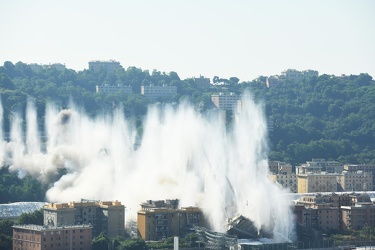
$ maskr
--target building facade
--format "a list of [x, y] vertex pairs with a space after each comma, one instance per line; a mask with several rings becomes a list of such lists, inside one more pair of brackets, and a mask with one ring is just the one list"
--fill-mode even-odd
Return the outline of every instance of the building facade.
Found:
[[125, 207], [118, 201], [90, 201], [82, 200], [81, 202], [59, 203], [51, 203], [43, 207], [44, 213], [44, 224], [51, 226], [81, 225], [89, 224], [93, 226], [93, 235], [96, 236], [103, 232], [111, 237], [118, 236], [125, 236]]
[[201, 210], [196, 207], [183, 207], [178, 209], [175, 204], [166, 204], [169, 202], [158, 201], [155, 206], [151, 206], [150, 200], [147, 204], [141, 204], [142, 209], [137, 214], [137, 221], [138, 233], [140, 237], [145, 240], [161, 240], [169, 237], [176, 236], [184, 237], [193, 226], [203, 226], [203, 218]]
[[90, 61], [89, 64], [89, 70], [95, 71], [99, 71], [102, 70], [108, 73], [111, 73], [115, 71], [116, 69], [121, 68], [121, 66], [119, 62], [112, 60], [108, 60], [110, 61]]
[[96, 88], [96, 93], [114, 93], [122, 91], [126, 94], [133, 94], [133, 91], [131, 86], [115, 85], [111, 85], [106, 84], [102, 85], [97, 85]]
[[211, 99], [215, 106], [220, 109], [227, 110], [232, 110], [241, 109], [241, 104], [239, 103], [242, 97], [231, 92], [229, 93], [224, 93], [220, 92], [219, 94], [211, 95]]
[[148, 99], [152, 100], [156, 100], [159, 98], [171, 98], [175, 95], [177, 94], [177, 87], [175, 86], [165, 86], [167, 85], [161, 86], [157, 86], [151, 85], [149, 86], [141, 86], [141, 94], [145, 96]]
[[357, 164], [359, 165], [353, 164], [346, 164], [348, 165], [344, 165], [344, 170], [349, 172], [353, 172], [362, 171], [366, 173], [366, 175], [367, 175], [371, 174], [372, 178], [372, 181], [370, 186], [367, 187], [372, 189], [367, 189], [367, 191], [372, 190], [375, 186], [375, 164]]
[[296, 193], [298, 192], [297, 180], [297, 177], [295, 173], [288, 174], [284, 173], [280, 174], [272, 174], [274, 173], [270, 174], [270, 179], [274, 182], [279, 184], [285, 189], [287, 189], [291, 191], [289, 192]]
[[337, 192], [338, 188], [336, 187], [338, 186], [337, 179], [338, 174], [324, 173], [309, 173], [305, 174], [298, 174], [297, 177], [298, 189], [298, 193], [304, 193], [325, 192]]
[[303, 212], [302, 225], [306, 227], [324, 231], [337, 230], [339, 229], [339, 207], [331, 207], [330, 204], [317, 204], [310, 207], [305, 208]]
[[362, 204], [357, 204], [354, 206], [342, 206], [341, 209], [341, 230], [358, 230], [364, 227], [365, 226], [375, 226], [375, 205], [370, 203], [366, 203]]
[[92, 232], [92, 226], [88, 225], [63, 226], [59, 227], [55, 226], [26, 225], [15, 225], [13, 228], [13, 250], [48, 250], [52, 249], [57, 250], [65, 250], [69, 249], [74, 250], [91, 250]]
[[340, 191], [366, 191], [373, 190], [372, 183], [372, 172], [366, 172], [359, 170], [355, 172], [353, 172], [343, 171], [338, 177], [338, 182]]

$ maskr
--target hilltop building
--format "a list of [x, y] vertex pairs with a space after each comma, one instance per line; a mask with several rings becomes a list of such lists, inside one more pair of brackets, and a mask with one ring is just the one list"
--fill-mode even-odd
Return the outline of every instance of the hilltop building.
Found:
[[66, 69], [66, 67], [65, 65], [60, 63], [46, 64], [41, 64], [31, 63], [33, 64], [28, 64], [28, 65], [32, 70], [36, 72], [40, 71], [44, 69], [55, 69], [59, 71], [62, 71]]
[[166, 86], [168, 85], [158, 86], [151, 85], [149, 86], [141, 86], [141, 94], [145, 96], [148, 99], [152, 100], [156, 100], [159, 98], [171, 98], [175, 95], [177, 94], [177, 87], [175, 86]]
[[194, 82], [196, 87], [200, 89], [206, 89], [210, 87], [210, 78], [206, 78], [206, 77], [200, 75], [199, 78], [194, 77], [192, 78]]
[[154, 201], [150, 200], [141, 204], [141, 210], [138, 211], [137, 215], [138, 233], [140, 237], [145, 240], [159, 240], [174, 236], [184, 237], [188, 233], [189, 233], [193, 226], [203, 226], [203, 216], [201, 210], [196, 207], [186, 207], [178, 208], [178, 200]]
[[229, 93], [219, 92], [221, 93], [217, 94], [211, 95], [211, 99], [215, 106], [220, 109], [227, 110], [236, 110], [241, 109], [241, 96], [239, 95], [237, 95], [231, 92]]
[[116, 69], [121, 68], [121, 66], [119, 62], [112, 60], [108, 60], [110, 61], [90, 61], [89, 64], [89, 70], [94, 71], [98, 71], [102, 70], [106, 72], [107, 73], [111, 73], [115, 71]]
[[51, 226], [29, 225], [16, 225], [12, 227], [13, 229], [13, 249], [32, 250], [48, 250], [52, 249], [57, 250], [74, 249], [89, 250], [91, 249], [92, 233], [92, 226], [88, 225], [59, 226]]
[[122, 91], [126, 94], [133, 94], [133, 91], [131, 86], [115, 85], [111, 85], [106, 84], [102, 85], [97, 85], [96, 88], [96, 93], [114, 93]]
[[49, 226], [85, 225], [89, 224], [93, 226], [92, 232], [94, 236], [98, 236], [102, 231], [110, 237], [119, 236], [117, 235], [124, 236], [125, 232], [125, 207], [118, 201], [93, 201], [81, 200], [81, 202], [59, 203], [51, 203], [43, 207], [44, 213], [44, 225]]
[[277, 75], [271, 76], [267, 78], [266, 83], [267, 87], [270, 87], [286, 81], [293, 82], [298, 82], [307, 80], [313, 77], [318, 77], [319, 75], [318, 71], [314, 70], [307, 70], [299, 71], [295, 69], [288, 69], [282, 72], [281, 71], [281, 75]]

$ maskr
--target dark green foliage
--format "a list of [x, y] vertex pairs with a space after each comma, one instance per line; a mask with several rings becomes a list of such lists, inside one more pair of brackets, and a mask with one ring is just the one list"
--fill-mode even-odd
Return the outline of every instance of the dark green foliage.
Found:
[[0, 171], [0, 203], [4, 203], [26, 201], [44, 201], [45, 197], [46, 187], [33, 178], [28, 176], [22, 179], [18, 178], [17, 173], [9, 173], [7, 168], [2, 168]]
[[136, 238], [134, 239], [127, 239], [121, 242], [119, 246], [116, 248], [119, 250], [144, 250], [148, 249], [148, 248], [144, 240], [140, 238]]
[[21, 216], [17, 218], [16, 223], [17, 224], [23, 225], [30, 224], [39, 225], [43, 225], [43, 208], [32, 213], [24, 213], [20, 215]]
[[[62, 107], [69, 107], [71, 100], [82, 107], [90, 116], [110, 112], [119, 107], [123, 108], [125, 116], [135, 121], [140, 121], [147, 111], [147, 106], [150, 102], [139, 94], [142, 85], [169, 85], [177, 87], [178, 94], [171, 100], [177, 103], [187, 100], [194, 105], [197, 110], [203, 112], [212, 107], [211, 94], [226, 91], [240, 94], [245, 90], [249, 90], [256, 100], [264, 102], [266, 115], [272, 119], [274, 126], [274, 131], [269, 134], [269, 141], [271, 146], [270, 159], [275, 160], [288, 161], [294, 165], [302, 163], [313, 158], [325, 158], [329, 160], [339, 160], [345, 163], [375, 163], [375, 94], [375, 84], [371, 76], [367, 74], [353, 75], [345, 77], [339, 77], [324, 75], [300, 82], [286, 82], [274, 85], [269, 88], [265, 85], [267, 77], [261, 76], [250, 82], [240, 82], [238, 78], [234, 76], [226, 79], [215, 76], [212, 81], [217, 85], [212, 85], [203, 89], [196, 85], [194, 79], [181, 80], [176, 72], [167, 73], [154, 70], [150, 72], [133, 66], [126, 69], [120, 68], [113, 72], [83, 70], [78, 72], [68, 69], [61, 70], [51, 67], [33, 71], [28, 65], [21, 62], [14, 64], [6, 61], [0, 69], [0, 94], [4, 109], [4, 130], [9, 132], [9, 120], [13, 111], [24, 110], [28, 96], [34, 97], [37, 101], [38, 117], [43, 117], [45, 104], [51, 100]], [[111, 94], [95, 93], [95, 86], [103, 84], [131, 86], [135, 94], [127, 95], [121, 92]], [[137, 131], [142, 131], [141, 124], [137, 123]]]
[[92, 249], [95, 250], [107, 250], [109, 249], [109, 245], [110, 241], [109, 237], [102, 233], [96, 237], [93, 238], [92, 243]]

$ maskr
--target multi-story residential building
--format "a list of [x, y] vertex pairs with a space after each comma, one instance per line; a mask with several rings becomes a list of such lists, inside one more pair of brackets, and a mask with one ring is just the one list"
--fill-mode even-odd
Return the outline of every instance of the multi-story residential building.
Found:
[[337, 178], [338, 182], [340, 191], [366, 191], [373, 190], [372, 183], [373, 179], [372, 172], [365, 172], [361, 170], [359, 170], [355, 172], [343, 171]]
[[281, 73], [284, 77], [285, 80], [289, 81], [298, 82], [296, 81], [301, 81], [303, 78], [303, 73], [295, 69], [289, 69], [287, 70], [286, 70]]
[[299, 174], [305, 174], [309, 172], [314, 173], [319, 173], [323, 171], [330, 173], [339, 173], [344, 169], [343, 165], [338, 162], [334, 161], [327, 161], [324, 159], [312, 159], [312, 161], [307, 161], [306, 163], [299, 166], [296, 166], [296, 173]]
[[297, 174], [298, 192], [299, 193], [303, 193], [324, 192], [337, 192], [337, 178], [338, 174], [336, 174], [321, 172], [323, 173], [313, 173], [301, 174]]
[[121, 66], [119, 62], [112, 60], [108, 60], [110, 61], [90, 61], [89, 64], [89, 70], [95, 71], [99, 71], [102, 70], [108, 73], [111, 73], [115, 71], [116, 69], [121, 68]]
[[303, 211], [302, 221], [302, 225], [309, 228], [313, 228], [319, 230], [327, 231], [332, 230], [339, 230], [339, 207], [331, 207], [330, 204], [317, 204], [311, 207], [306, 207]]
[[276, 174], [291, 174], [293, 173], [292, 166], [291, 164], [283, 162], [277, 161], [269, 161], [268, 163], [270, 172]]
[[215, 106], [220, 109], [227, 110], [241, 110], [241, 96], [235, 94], [231, 92], [230, 93], [226, 93], [220, 92], [219, 94], [211, 95], [211, 99]]
[[348, 165], [344, 165], [344, 170], [349, 172], [353, 172], [362, 171], [366, 173], [366, 176], [371, 173], [372, 179], [372, 181], [370, 185], [368, 183], [368, 187], [367, 191], [372, 190], [375, 186], [375, 164], [361, 164], [357, 165], [353, 164], [346, 164]]
[[177, 236], [183, 237], [188, 231], [186, 231], [194, 226], [203, 226], [203, 218], [201, 210], [196, 207], [183, 207], [179, 209], [177, 208], [176, 203], [171, 203], [160, 201], [153, 203], [149, 200], [147, 203], [141, 204], [142, 210], [138, 211], [137, 215], [138, 233], [145, 240], [160, 240], [168, 237]]
[[280, 184], [283, 188], [291, 190], [290, 191], [290, 192], [297, 193], [297, 177], [295, 173], [287, 174], [286, 173], [280, 174], [275, 174], [271, 173], [269, 177], [273, 182]]
[[177, 87], [175, 86], [166, 86], [168, 85], [158, 86], [151, 85], [149, 86], [141, 86], [141, 94], [145, 96], [148, 99], [152, 100], [156, 100], [159, 98], [171, 98], [175, 95], [177, 94]]
[[125, 232], [125, 207], [118, 201], [90, 201], [82, 200], [81, 202], [59, 203], [51, 203], [43, 207], [44, 213], [44, 224], [47, 225], [61, 226], [66, 225], [80, 225], [89, 224], [93, 226], [93, 235], [96, 236], [103, 232], [111, 237], [118, 236], [124, 236]]
[[336, 229], [346, 230], [359, 229], [366, 225], [371, 226], [375, 226], [375, 206], [371, 201], [369, 195], [365, 193], [359, 194], [360, 193], [340, 194], [333, 193], [331, 194], [317, 194], [301, 197], [296, 203], [296, 205], [299, 209], [303, 206], [302, 224], [303, 226], [325, 231]]
[[307, 80], [313, 77], [318, 77], [319, 75], [318, 71], [313, 70], [309, 70], [299, 71], [295, 69], [289, 69], [282, 72], [281, 75], [274, 75], [267, 78], [266, 83], [267, 87], [275, 86], [286, 81], [294, 82], [298, 82], [303, 80]]
[[114, 93], [122, 91], [126, 94], [133, 94], [133, 91], [131, 86], [115, 85], [111, 85], [105, 84], [103, 85], [97, 85], [96, 88], [96, 93], [103, 93], [101, 92], [108, 93]]
[[92, 232], [92, 225], [53, 226], [27, 225], [13, 225], [13, 250], [51, 250], [49, 249], [60, 250], [72, 249], [79, 250], [91, 250]]
[[354, 206], [342, 206], [341, 209], [341, 218], [340, 216], [341, 222], [341, 230], [357, 230], [362, 228], [365, 226], [375, 226], [375, 205], [370, 202], [367, 203], [357, 204]]

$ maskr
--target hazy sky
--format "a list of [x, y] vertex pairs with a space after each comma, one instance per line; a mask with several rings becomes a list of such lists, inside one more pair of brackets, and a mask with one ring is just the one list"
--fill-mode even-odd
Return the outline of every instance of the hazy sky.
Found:
[[261, 1], [243, 0], [231, 1], [215, 0], [79, 0], [0, 0], [0, 66], [5, 61], [46, 64], [51, 63], [63, 63], [69, 68], [80, 70], [87, 68], [89, 60], [107, 60], [112, 59], [120, 62], [123, 67], [135, 66], [144, 70], [175, 71], [182, 79], [202, 75], [211, 78], [215, 75], [226, 78], [237, 76], [241, 81], [251, 80], [261, 75], [275, 75], [288, 68], [318, 70], [320, 74], [351, 74], [368, 73], [375, 78], [375, 1], [369, 0], [354, 1], [338, 0], [284, 0]]

